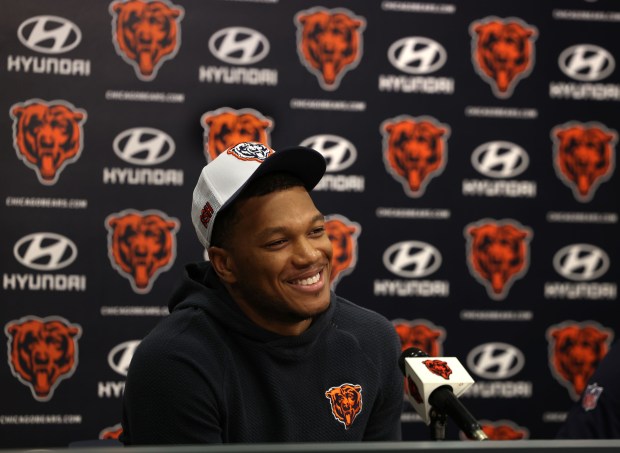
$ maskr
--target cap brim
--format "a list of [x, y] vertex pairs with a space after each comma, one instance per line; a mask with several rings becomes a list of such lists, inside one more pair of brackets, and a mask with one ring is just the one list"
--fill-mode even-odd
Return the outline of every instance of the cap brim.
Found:
[[276, 151], [261, 163], [256, 170], [247, 180], [221, 207], [220, 211], [228, 206], [233, 202], [249, 183], [266, 174], [276, 172], [285, 172], [294, 175], [302, 181], [306, 189], [310, 191], [315, 187], [325, 174], [326, 166], [325, 158], [316, 150], [307, 147], [297, 146]]

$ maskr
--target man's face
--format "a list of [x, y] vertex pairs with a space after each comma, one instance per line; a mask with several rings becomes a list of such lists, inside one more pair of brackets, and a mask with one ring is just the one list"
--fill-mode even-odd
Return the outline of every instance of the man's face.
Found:
[[296, 187], [261, 196], [250, 198], [239, 203], [237, 215], [239, 219], [231, 228], [228, 255], [233, 278], [229, 283], [233, 297], [243, 310], [252, 320], [266, 329], [286, 335], [297, 334], [309, 326], [312, 318], [328, 308], [330, 299], [329, 277], [331, 269], [332, 247], [325, 229], [324, 216], [318, 211], [304, 187]]

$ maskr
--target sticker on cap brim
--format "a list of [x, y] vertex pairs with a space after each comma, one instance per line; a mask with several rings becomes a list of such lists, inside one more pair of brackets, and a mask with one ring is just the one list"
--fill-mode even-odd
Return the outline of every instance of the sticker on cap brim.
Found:
[[262, 144], [258, 143], [241, 143], [225, 151], [241, 160], [252, 160], [262, 162], [269, 156], [275, 152], [268, 147]]

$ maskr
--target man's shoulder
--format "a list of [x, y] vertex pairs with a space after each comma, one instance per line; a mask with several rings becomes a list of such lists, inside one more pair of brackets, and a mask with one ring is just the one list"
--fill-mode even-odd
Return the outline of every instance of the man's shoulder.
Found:
[[342, 297], [336, 295], [336, 310], [334, 315], [338, 325], [345, 327], [349, 329], [365, 331], [370, 334], [366, 329], [372, 328], [372, 332], [379, 333], [384, 333], [395, 334], [395, 330], [392, 323], [383, 315], [371, 309], [361, 306]]
[[387, 320], [383, 315], [371, 309], [364, 307], [345, 298], [341, 296], [336, 295], [335, 298], [337, 305], [337, 313], [339, 310], [345, 313], [361, 317], [362, 318], [367, 318], [370, 320], [375, 320], [380, 319]]
[[[154, 354], [159, 354], [164, 353], [168, 350], [173, 351], [181, 349], [203, 348], [207, 337], [214, 335], [214, 327], [210, 318], [202, 309], [189, 307], [184, 309], [174, 311], [159, 321], [143, 339], [140, 345], [143, 353], [147, 351]], [[213, 344], [211, 341], [206, 344]]]
[[152, 373], [159, 374], [161, 369], [183, 369], [192, 368], [197, 362], [213, 370], [221, 368], [229, 355], [221, 335], [221, 331], [202, 310], [195, 308], [188, 308], [174, 311], [169, 315], [160, 321], [140, 342], [133, 355], [131, 369], [136, 373], [144, 377]]
[[393, 323], [380, 313], [361, 306], [341, 297], [337, 297], [333, 322], [337, 329], [344, 334], [354, 338], [359, 348], [371, 361], [384, 370], [391, 370], [395, 363], [395, 359], [400, 353], [400, 341]]

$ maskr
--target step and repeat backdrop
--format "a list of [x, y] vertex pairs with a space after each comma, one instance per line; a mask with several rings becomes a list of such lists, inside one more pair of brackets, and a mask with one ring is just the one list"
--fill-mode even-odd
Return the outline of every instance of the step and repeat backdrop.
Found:
[[[620, 124], [620, 7], [614, 0], [498, 1], [197, 0], [61, 1], [27, 0], [8, 4], [0, 18], [0, 218], [0, 324], [3, 344], [0, 365], [0, 447], [65, 446], [76, 440], [118, 437], [124, 381], [132, 354], [144, 335], [167, 313], [167, 301], [186, 263], [206, 259], [189, 220], [191, 194], [201, 168], [231, 144], [250, 139], [278, 148], [302, 144], [318, 149], [328, 161], [327, 173], [314, 192], [317, 205], [328, 217], [328, 229], [334, 248], [333, 288], [341, 295], [392, 320], [404, 347], [418, 346], [433, 356], [457, 356], [477, 381], [463, 400], [493, 439], [552, 439], [578, 397], [588, 391], [590, 404], [601, 391], [585, 384], [613, 343], [618, 333], [619, 211], [616, 154]], [[402, 420], [405, 440], [429, 440], [429, 431], [404, 398]], [[450, 425], [449, 438], [460, 439], [459, 431]]]

